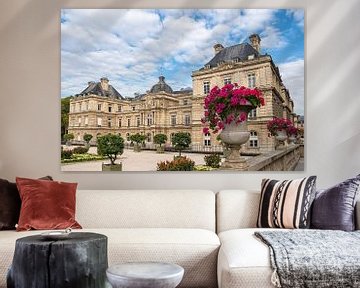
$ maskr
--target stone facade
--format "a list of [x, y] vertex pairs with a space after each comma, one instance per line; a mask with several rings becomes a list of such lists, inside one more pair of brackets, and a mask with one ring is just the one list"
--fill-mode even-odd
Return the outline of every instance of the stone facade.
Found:
[[109, 133], [120, 134], [127, 142], [131, 134], [139, 133], [146, 136], [146, 142], [151, 145], [154, 135], [162, 132], [168, 136], [168, 145], [170, 145], [171, 134], [178, 132], [187, 132], [191, 134], [192, 144], [193, 149], [215, 148], [220, 145], [215, 135], [205, 135], [201, 132], [203, 127], [201, 121], [204, 112], [203, 105], [204, 99], [209, 90], [216, 85], [220, 87], [227, 83], [237, 83], [244, 86], [259, 88], [263, 93], [266, 105], [249, 113], [248, 129], [252, 132], [250, 139], [246, 145], [245, 150], [256, 152], [274, 151], [276, 144], [274, 138], [269, 136], [266, 126], [267, 121], [275, 117], [285, 117], [296, 123], [299, 117], [293, 113], [294, 105], [287, 88], [283, 85], [280, 74], [270, 55], [260, 55], [260, 37], [255, 34], [250, 36], [251, 44], [245, 43], [225, 48], [219, 43], [214, 46], [215, 57], [202, 68], [192, 73], [193, 90], [187, 90], [173, 91], [171, 87], [167, 85], [163, 76], [159, 77], [159, 82], [152, 87], [147, 93], [133, 98], [125, 98], [111, 86], [106, 78], [102, 78], [99, 83], [89, 82], [89, 86], [70, 101], [69, 126], [68, 133], [74, 134], [76, 141], [82, 141], [84, 134], [92, 134], [94, 141], [97, 136]]

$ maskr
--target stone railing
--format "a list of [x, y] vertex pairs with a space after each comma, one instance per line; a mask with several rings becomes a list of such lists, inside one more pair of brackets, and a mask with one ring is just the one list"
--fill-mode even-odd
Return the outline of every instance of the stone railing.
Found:
[[300, 160], [301, 154], [303, 150], [303, 146], [299, 145], [289, 145], [283, 149], [279, 150], [272, 151], [252, 158], [247, 160], [249, 165], [247, 170], [250, 171], [293, 171]]

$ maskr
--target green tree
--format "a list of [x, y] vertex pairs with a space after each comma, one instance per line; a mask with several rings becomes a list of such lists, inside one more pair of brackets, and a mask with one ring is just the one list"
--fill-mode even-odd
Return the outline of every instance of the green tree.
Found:
[[86, 143], [86, 147], [89, 148], [90, 146], [89, 142], [90, 142], [93, 137], [91, 134], [84, 134], [83, 139]]
[[68, 116], [70, 108], [70, 101], [72, 98], [72, 96], [68, 96], [70, 97], [61, 98], [61, 138], [65, 140], [63, 137], [67, 133], [69, 122], [69, 116]]
[[139, 146], [139, 144], [143, 142], [146, 138], [146, 136], [144, 135], [142, 135], [138, 133], [137, 133], [135, 134], [134, 134], [130, 136], [130, 140], [134, 142]]
[[162, 144], [165, 144], [167, 140], [167, 136], [164, 134], [163, 134], [159, 133], [161, 134], [156, 134], [154, 137], [154, 143], [159, 145], [162, 146]]
[[74, 139], [74, 135], [71, 133], [69, 134], [64, 134], [63, 139], [66, 141], [70, 141]]
[[189, 133], [185, 132], [178, 132], [177, 134], [176, 132], [172, 138], [172, 144], [179, 152], [179, 156], [181, 156], [181, 151], [187, 148], [188, 148], [191, 143], [191, 137]]
[[97, 139], [97, 144], [98, 154], [101, 155], [106, 156], [110, 159], [111, 165], [115, 165], [115, 162], [117, 158], [117, 155], [119, 155], [123, 154], [124, 146], [124, 139], [120, 136], [118, 135], [108, 134], [103, 136], [99, 136]]

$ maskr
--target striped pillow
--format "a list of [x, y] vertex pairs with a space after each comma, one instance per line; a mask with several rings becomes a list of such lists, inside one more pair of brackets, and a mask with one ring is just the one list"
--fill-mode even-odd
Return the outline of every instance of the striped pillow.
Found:
[[290, 229], [295, 228], [309, 228], [310, 222], [310, 207], [315, 195], [315, 190], [316, 176], [305, 177], [307, 178], [281, 181], [268, 179], [263, 179], [261, 187], [261, 195], [257, 223], [257, 227], [270, 228], [286, 228]]

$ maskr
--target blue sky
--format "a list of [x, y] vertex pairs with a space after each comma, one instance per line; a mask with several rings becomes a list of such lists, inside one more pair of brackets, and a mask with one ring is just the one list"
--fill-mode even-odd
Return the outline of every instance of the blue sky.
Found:
[[131, 97], [136, 93], [143, 93], [150, 89], [158, 80], [158, 75], [163, 74], [166, 78], [166, 82], [175, 90], [192, 86], [191, 72], [200, 68], [214, 56], [213, 45], [219, 42], [225, 47], [249, 41], [248, 36], [257, 32], [261, 38], [261, 54], [269, 53], [279, 67], [283, 80], [295, 102], [295, 112], [303, 116], [304, 104], [304, 9], [285, 10], [263, 9], [124, 9], [63, 9], [61, 13], [61, 97], [77, 94], [87, 87], [88, 81], [98, 81], [102, 77], [108, 77], [111, 83], [122, 95]]

